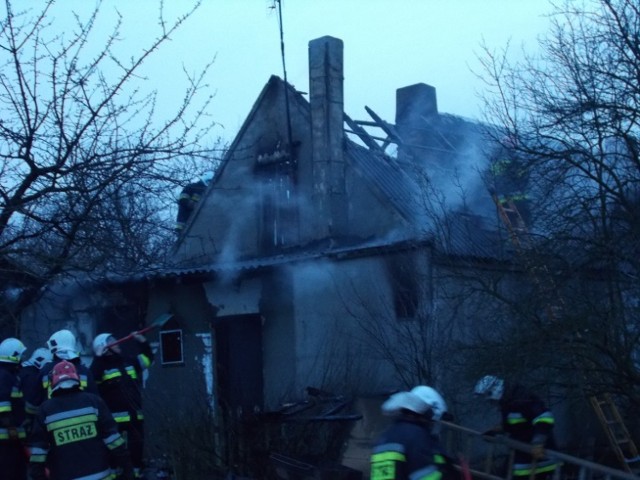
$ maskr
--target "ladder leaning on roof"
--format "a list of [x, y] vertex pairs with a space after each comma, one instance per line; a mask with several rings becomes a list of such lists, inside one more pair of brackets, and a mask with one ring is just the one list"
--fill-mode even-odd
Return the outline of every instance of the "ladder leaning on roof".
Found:
[[[608, 440], [618, 460], [627, 472], [632, 472], [630, 464], [640, 461], [640, 454], [625, 424], [615, 403], [610, 394], [588, 395], [589, 401], [605, 432]], [[528, 229], [514, 202], [508, 199], [500, 199], [496, 192], [492, 190], [491, 195], [498, 209], [498, 213], [506, 228], [513, 244], [521, 254], [523, 249], [533, 247]], [[555, 321], [557, 310], [565, 307], [546, 265], [535, 265], [525, 260], [525, 265], [537, 287], [544, 290], [548, 298], [552, 296], [545, 309], [550, 322]], [[579, 331], [576, 335], [580, 337]], [[582, 371], [583, 376], [587, 376]]]

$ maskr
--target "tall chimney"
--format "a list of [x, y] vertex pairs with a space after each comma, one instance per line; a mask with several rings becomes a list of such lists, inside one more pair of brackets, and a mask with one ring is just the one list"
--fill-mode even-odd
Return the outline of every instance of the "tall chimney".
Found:
[[[413, 84], [396, 90], [396, 128], [405, 145], [424, 145], [426, 132], [438, 119], [438, 112], [436, 94], [436, 88], [423, 83]], [[403, 162], [426, 156], [425, 152], [401, 147], [398, 151], [398, 161]]]
[[344, 114], [343, 42], [336, 38], [325, 36], [309, 42], [309, 79], [311, 114], [313, 182], [313, 197], [316, 232], [319, 238], [334, 237], [345, 233], [348, 207], [345, 188], [344, 137]]

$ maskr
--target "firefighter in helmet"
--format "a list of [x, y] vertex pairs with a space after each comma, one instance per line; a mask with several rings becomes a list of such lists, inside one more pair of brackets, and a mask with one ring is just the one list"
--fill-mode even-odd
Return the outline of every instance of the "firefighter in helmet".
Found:
[[518, 143], [516, 137], [506, 137], [500, 142], [501, 144], [497, 150], [490, 165], [493, 185], [492, 189], [496, 194], [498, 202], [506, 208], [512, 204], [516, 207], [523, 222], [528, 225], [531, 219], [530, 170], [525, 158], [517, 152]]
[[90, 368], [98, 386], [98, 390], [111, 412], [120, 432], [124, 437], [131, 455], [136, 478], [142, 477], [143, 467], [143, 458], [144, 420], [142, 408], [142, 380], [144, 372], [151, 364], [153, 360], [153, 353], [149, 344], [144, 336], [134, 332], [133, 335], [138, 351], [136, 356], [124, 355], [120, 344], [111, 345], [116, 341], [112, 333], [102, 333], [96, 336], [93, 342], [93, 348], [95, 356]]
[[553, 430], [555, 421], [554, 416], [543, 401], [536, 395], [523, 386], [516, 383], [510, 383], [499, 377], [491, 375], [485, 375], [475, 384], [474, 393], [479, 396], [483, 397], [500, 408], [501, 418], [501, 424], [485, 432], [486, 435], [507, 434], [511, 439], [532, 445], [530, 454], [516, 449], [513, 465], [513, 477], [522, 478], [534, 476], [538, 478], [550, 477], [558, 466], [555, 461], [545, 456], [545, 448], [555, 449]]
[[25, 480], [27, 471], [27, 461], [24, 451], [24, 442], [26, 434], [23, 424], [25, 420], [25, 408], [18, 373], [22, 356], [27, 349], [18, 338], [7, 338], [0, 343], [0, 471], [4, 480]]
[[43, 366], [52, 361], [53, 357], [48, 348], [41, 347], [34, 350], [28, 359], [22, 362], [19, 374], [21, 383], [21, 387], [24, 395], [25, 406], [27, 435], [28, 435], [30, 426], [37, 411], [37, 406], [41, 403], [39, 399], [41, 397], [40, 393], [41, 389], [40, 372]]
[[[81, 380], [74, 365], [65, 359], [54, 366], [51, 372], [51, 397], [40, 406], [34, 422], [31, 439], [30, 475], [33, 480], [70, 480], [82, 478], [99, 480], [114, 479], [118, 473], [125, 480], [133, 480], [133, 471], [129, 454], [106, 405], [98, 395], [82, 391], [80, 387]], [[117, 467], [116, 471], [112, 470], [112, 465]]]
[[52, 356], [52, 360], [41, 368], [40, 375], [40, 388], [38, 393], [38, 397], [37, 406], [50, 397], [50, 373], [53, 367], [58, 363], [64, 360], [68, 361], [74, 365], [80, 380], [80, 388], [89, 392], [96, 394], [98, 393], [97, 386], [89, 369], [81, 363], [79, 351], [77, 347], [76, 337], [70, 330], [62, 329], [52, 334], [46, 343]]
[[184, 187], [178, 199], [178, 211], [175, 229], [179, 235], [184, 229], [188, 220], [193, 212], [197, 204], [200, 200], [206, 189], [213, 177], [213, 172], [207, 172], [197, 181], [189, 184]]
[[371, 457], [371, 480], [406, 480], [410, 479], [433, 480], [440, 480], [450, 469], [437, 435], [437, 422], [446, 413], [446, 405], [441, 395], [429, 386], [418, 386], [411, 390], [393, 394], [382, 406], [382, 413], [394, 417], [394, 423], [376, 440]]

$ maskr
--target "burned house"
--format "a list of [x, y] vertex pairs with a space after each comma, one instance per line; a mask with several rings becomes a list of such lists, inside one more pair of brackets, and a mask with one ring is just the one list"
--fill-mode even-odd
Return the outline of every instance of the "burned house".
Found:
[[[309, 99], [276, 76], [270, 77], [176, 243], [172, 269], [150, 276], [149, 319], [168, 311], [175, 316], [160, 333], [172, 358], [159, 358], [148, 379], [149, 418], [166, 416], [163, 408], [192, 414], [208, 408], [240, 416], [277, 410], [284, 404], [304, 398], [307, 386], [356, 396], [387, 392], [425, 381], [452, 395], [456, 393], [444, 372], [452, 367], [438, 360], [450, 347], [446, 339], [463, 335], [473, 328], [474, 311], [488, 308], [485, 300], [460, 293], [458, 269], [485, 268], [498, 257], [504, 242], [497, 236], [495, 208], [481, 174], [487, 165], [483, 127], [460, 117], [438, 113], [435, 88], [422, 83], [398, 89], [395, 124], [386, 122], [369, 109], [370, 122], [352, 120], [343, 109], [343, 45], [339, 39], [324, 36], [309, 43]], [[459, 392], [467, 397], [469, 384], [459, 385]]]
[[[325, 36], [309, 43], [309, 95], [299, 92], [275, 75], [267, 81], [219, 167], [181, 225], [170, 268], [99, 283], [74, 281], [50, 293], [54, 300], [46, 311], [33, 308], [21, 322], [26, 339], [39, 344], [60, 327], [76, 331], [87, 363], [90, 359], [92, 337], [104, 330], [121, 337], [169, 313], [173, 316], [151, 335], [157, 356], [146, 382], [147, 445], [150, 459], [170, 454], [184, 463], [201, 461], [203, 451], [213, 466], [242, 463], [249, 443], [268, 453], [274, 445], [262, 445], [253, 421], [272, 422], [308, 420], [314, 422], [313, 435], [318, 437], [324, 417], [350, 422], [355, 414], [376, 410], [367, 399], [425, 382], [441, 390], [460, 424], [481, 426], [484, 414], [469, 396], [478, 371], [459, 346], [464, 338], [490, 339], [507, 327], [507, 306], [496, 301], [497, 293], [521, 288], [527, 279], [509, 260], [514, 253], [488, 189], [490, 169], [502, 166], [484, 125], [438, 111], [436, 88], [422, 83], [399, 88], [396, 93], [396, 113], [392, 123], [365, 106], [369, 120], [354, 120], [344, 110], [343, 46], [341, 40]], [[366, 443], [350, 464], [359, 469], [367, 454]], [[346, 413], [335, 409], [346, 405], [345, 397], [363, 401]], [[520, 195], [525, 178], [518, 181], [504, 193]], [[303, 407], [318, 407], [329, 398], [328, 409]]]

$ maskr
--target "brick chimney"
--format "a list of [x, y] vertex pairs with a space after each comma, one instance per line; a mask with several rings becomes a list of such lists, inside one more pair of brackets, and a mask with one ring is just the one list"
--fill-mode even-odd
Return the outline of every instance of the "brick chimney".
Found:
[[438, 113], [435, 87], [422, 83], [412, 85], [400, 88], [396, 90], [396, 124], [398, 127], [424, 124], [425, 120], [428, 121], [437, 117]]
[[[438, 119], [438, 112], [436, 94], [436, 89], [429, 85], [422, 83], [412, 85], [400, 88], [396, 90], [396, 129], [406, 145], [419, 145], [424, 144], [424, 140], [425, 130]], [[400, 149], [398, 152], [398, 161], [406, 161], [412, 152]], [[421, 154], [418, 152], [413, 152], [415, 158], [416, 153]]]
[[309, 42], [309, 79], [311, 114], [313, 187], [313, 198], [316, 232], [317, 238], [337, 237], [346, 232], [348, 207], [345, 189], [344, 134], [343, 42], [336, 38], [325, 36]]

